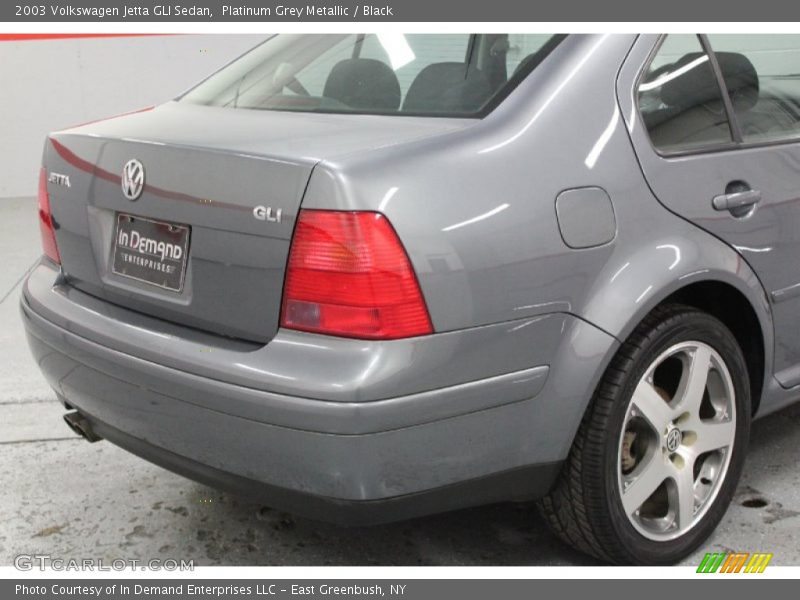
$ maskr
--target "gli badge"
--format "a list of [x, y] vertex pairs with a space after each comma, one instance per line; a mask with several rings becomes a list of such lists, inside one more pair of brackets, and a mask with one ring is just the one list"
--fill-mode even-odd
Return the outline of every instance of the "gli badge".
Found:
[[282, 218], [282, 209], [274, 209], [271, 207], [267, 207], [260, 205], [253, 208], [253, 214], [256, 219], [263, 221], [280, 223]]
[[141, 195], [144, 188], [145, 180], [145, 173], [144, 168], [141, 162], [135, 159], [131, 159], [124, 165], [121, 181], [122, 190], [125, 197], [132, 201], [137, 200]]

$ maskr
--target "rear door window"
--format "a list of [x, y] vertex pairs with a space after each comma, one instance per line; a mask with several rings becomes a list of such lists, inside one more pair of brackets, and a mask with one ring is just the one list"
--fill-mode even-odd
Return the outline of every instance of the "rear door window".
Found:
[[731, 129], [719, 85], [709, 58], [696, 35], [682, 34], [672, 34], [663, 39], [639, 84], [638, 93], [638, 102], [641, 114], [654, 147], [662, 153], [683, 152], [717, 147], [733, 142]]
[[800, 138], [800, 35], [752, 34], [740, 35], [720, 34], [708, 36], [728, 90], [735, 115], [745, 143], [766, 142]]

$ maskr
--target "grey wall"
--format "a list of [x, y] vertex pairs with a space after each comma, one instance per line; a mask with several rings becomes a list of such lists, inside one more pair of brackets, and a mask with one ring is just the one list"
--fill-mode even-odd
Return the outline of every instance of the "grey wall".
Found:
[[265, 38], [266, 35], [191, 35], [16, 41], [0, 42], [0, 197], [35, 196], [43, 142], [47, 132], [153, 105], [170, 99]]

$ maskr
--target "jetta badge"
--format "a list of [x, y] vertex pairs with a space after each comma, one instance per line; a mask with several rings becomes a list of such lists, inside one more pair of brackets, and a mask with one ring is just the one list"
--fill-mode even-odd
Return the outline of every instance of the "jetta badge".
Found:
[[144, 188], [145, 180], [145, 173], [144, 168], [141, 162], [135, 159], [131, 159], [124, 165], [121, 181], [122, 190], [125, 197], [132, 201], [137, 200], [141, 195]]
[[72, 187], [71, 186], [70, 179], [68, 175], [66, 175], [54, 172], [50, 172], [48, 179], [49, 183], [57, 185], [68, 188]]

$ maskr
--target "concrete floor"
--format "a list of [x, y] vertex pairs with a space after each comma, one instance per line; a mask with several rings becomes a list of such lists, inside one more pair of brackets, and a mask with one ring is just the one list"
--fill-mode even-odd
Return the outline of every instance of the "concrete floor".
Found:
[[[372, 528], [342, 528], [296, 518], [186, 480], [132, 456], [106, 442], [89, 444], [75, 437], [61, 421], [62, 410], [28, 354], [17, 306], [21, 279], [41, 253], [34, 199], [0, 200], [0, 488], [0, 565], [11, 564], [15, 555], [41, 553], [62, 558], [144, 559], [159, 558], [193, 559], [196, 565], [543, 565], [592, 564], [592, 560], [573, 551], [551, 536], [531, 505], [498, 505]], [[696, 565], [705, 551], [762, 551], [775, 553], [773, 564], [800, 565], [800, 470], [796, 459], [800, 442], [800, 405], [755, 423], [748, 462], [736, 501], [707, 545], [685, 563]]]

